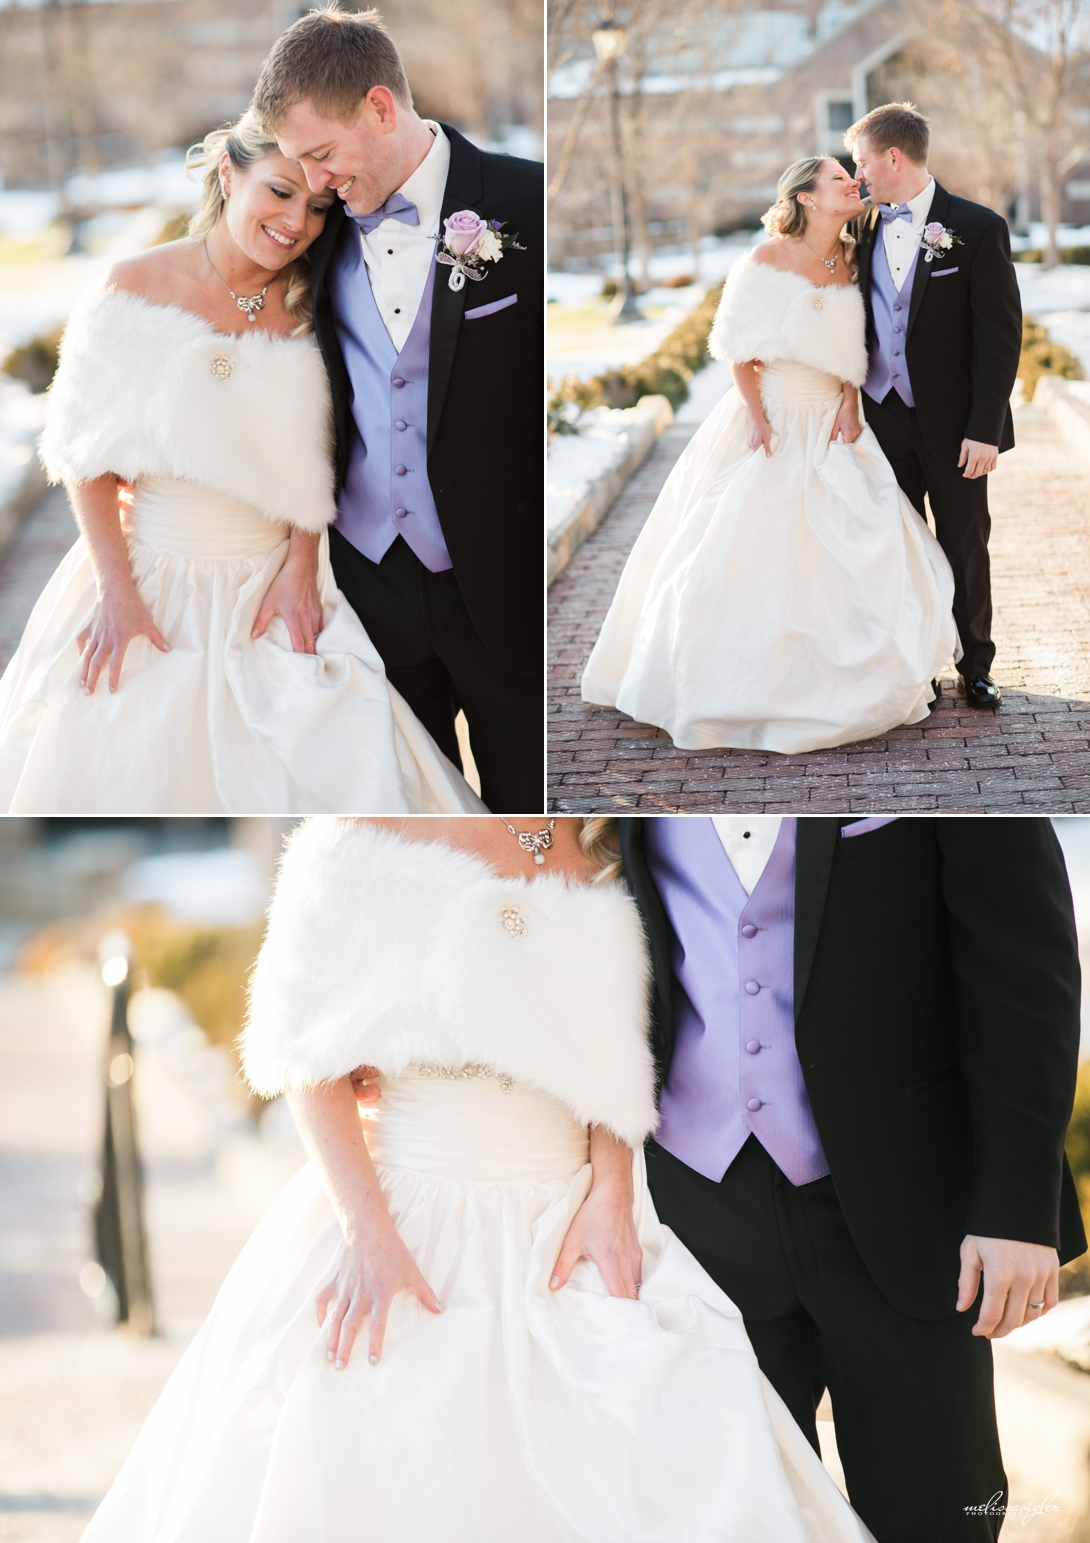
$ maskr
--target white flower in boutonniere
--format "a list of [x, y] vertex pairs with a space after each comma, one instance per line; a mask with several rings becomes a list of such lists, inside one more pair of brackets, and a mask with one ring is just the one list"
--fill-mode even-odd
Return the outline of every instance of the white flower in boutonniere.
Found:
[[921, 241], [921, 245], [926, 262], [930, 263], [937, 257], [941, 257], [955, 245], [963, 244], [962, 239], [952, 231], [945, 228], [940, 222], [934, 221], [925, 225]]
[[448, 283], [452, 291], [462, 290], [467, 278], [480, 281], [487, 277], [486, 264], [499, 261], [506, 249], [526, 250], [518, 243], [517, 234], [503, 232], [504, 222], [484, 220], [472, 210], [462, 210], [444, 220], [445, 238], [440, 242], [436, 261], [452, 268]]

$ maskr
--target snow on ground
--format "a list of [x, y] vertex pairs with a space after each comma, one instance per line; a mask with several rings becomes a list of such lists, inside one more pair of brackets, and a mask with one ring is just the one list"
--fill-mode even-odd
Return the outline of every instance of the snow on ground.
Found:
[[613, 409], [599, 407], [582, 414], [579, 434], [559, 436], [549, 447], [547, 462], [547, 518], [549, 539], [559, 532], [595, 482], [623, 460], [629, 449], [634, 421], [634, 409]]

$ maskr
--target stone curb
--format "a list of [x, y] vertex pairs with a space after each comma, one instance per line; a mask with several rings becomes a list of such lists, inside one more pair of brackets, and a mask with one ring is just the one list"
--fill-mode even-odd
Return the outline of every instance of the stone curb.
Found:
[[1033, 405], [1046, 411], [1064, 436], [1081, 455], [1090, 461], [1090, 405], [1072, 393], [1068, 380], [1054, 375], [1044, 375], [1038, 380], [1033, 399]]
[[580, 502], [550, 536], [548, 546], [548, 584], [552, 583], [584, 541], [595, 531], [632, 476], [644, 462], [661, 434], [672, 423], [674, 415], [668, 399], [660, 394], [642, 397], [630, 411], [632, 418], [627, 444], [621, 456], [595, 479]]

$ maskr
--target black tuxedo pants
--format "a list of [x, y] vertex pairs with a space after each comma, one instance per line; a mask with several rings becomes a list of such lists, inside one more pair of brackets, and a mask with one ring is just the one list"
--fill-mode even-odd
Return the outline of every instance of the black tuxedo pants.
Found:
[[720, 1183], [708, 1180], [651, 1141], [647, 1153], [648, 1181], [657, 1212], [739, 1308], [760, 1365], [817, 1451], [815, 1411], [826, 1387], [830, 1392], [838, 1448], [852, 1504], [880, 1543], [994, 1543], [1002, 1515], [970, 1515], [965, 1508], [1004, 1503], [1006, 1486], [995, 1421], [991, 1345], [970, 1333], [977, 1309], [939, 1321], [913, 1319], [892, 1305], [871, 1278], [849, 1234], [830, 1176], [796, 1188], [788, 1181], [754, 1136], [750, 1136]]
[[880, 404], [863, 393], [865, 416], [893, 470], [899, 485], [920, 514], [926, 518], [924, 495], [929, 499], [937, 538], [952, 567], [955, 584], [953, 612], [964, 654], [957, 667], [967, 679], [990, 671], [996, 650], [991, 638], [992, 610], [988, 545], [990, 526], [986, 477], [968, 480], [956, 466], [957, 454], [936, 455], [924, 442], [915, 408], [909, 408], [892, 389]]
[[485, 804], [495, 813], [537, 813], [543, 809], [544, 714], [541, 682], [507, 671], [489, 654], [470, 619], [454, 571], [431, 573], [399, 536], [378, 564], [365, 557], [334, 528], [330, 528], [330, 554], [336, 582], [360, 618], [384, 662], [387, 676], [453, 764], [461, 766], [454, 721], [459, 709], [465, 713]]

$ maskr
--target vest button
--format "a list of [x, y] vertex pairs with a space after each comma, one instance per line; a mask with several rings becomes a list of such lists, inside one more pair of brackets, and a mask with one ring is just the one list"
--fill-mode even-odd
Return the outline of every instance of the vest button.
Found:
[[746, 1106], [749, 1111], [758, 1111], [762, 1106], [762, 1101], [758, 1098], [750, 1098], [747, 1102]]
[[395, 518], [403, 518], [407, 516], [408, 511], [404, 508], [399, 507], [395, 511]]
[[404, 431], [407, 427], [406, 422], [402, 420], [397, 420], [393, 426], [399, 431]]
[[748, 939], [754, 937], [756, 934], [758, 929], [752, 924], [745, 924], [741, 929], [742, 936]]
[[759, 1053], [761, 1046], [759, 1041], [752, 1040], [746, 1043], [745, 1048], [746, 1052], [752, 1055]]
[[404, 476], [407, 472], [407, 468], [403, 465], [399, 465], [395, 467], [395, 474], [399, 476]]
[[393, 379], [392, 384], [395, 388], [402, 388], [406, 383], [404, 379], [399, 377]]
[[748, 995], [753, 996], [759, 993], [761, 987], [756, 981], [750, 980], [745, 983], [744, 990]]

